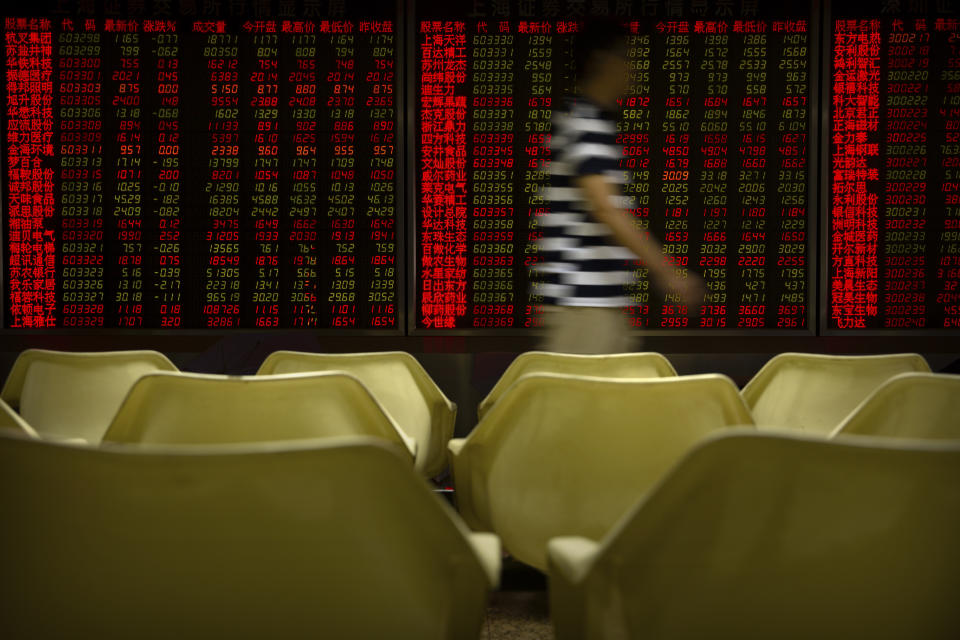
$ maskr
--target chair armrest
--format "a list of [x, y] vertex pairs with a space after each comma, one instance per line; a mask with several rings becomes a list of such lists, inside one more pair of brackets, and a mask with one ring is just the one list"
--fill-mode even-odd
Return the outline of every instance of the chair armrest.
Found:
[[99, 443], [92, 442], [85, 438], [75, 437], [41, 436], [35, 436], [36, 438], [59, 444], [78, 446], [98, 447]]
[[431, 456], [434, 460], [430, 469], [434, 475], [438, 475], [448, 466], [450, 457], [445, 450], [449, 441], [453, 438], [457, 413], [457, 405], [449, 400], [445, 404], [437, 405], [432, 411]]
[[491, 590], [499, 587], [502, 560], [500, 539], [495, 533], [469, 533], [468, 540], [487, 576]]
[[557, 640], [579, 640], [586, 637], [612, 637], [596, 628], [589, 632], [591, 607], [590, 572], [600, 551], [600, 544], [588, 538], [575, 536], [550, 538], [547, 545], [547, 558], [549, 586], [550, 609]]
[[478, 416], [478, 420], [482, 420], [482, 419], [488, 411], [492, 403], [488, 401], [489, 396], [481, 401], [478, 406], [477, 411]]
[[9, 415], [0, 414], [0, 431], [8, 431], [16, 433], [24, 434], [33, 439], [40, 439], [39, 435], [33, 428], [17, 415], [12, 413]]
[[573, 584], [581, 582], [587, 574], [592, 566], [600, 548], [600, 543], [584, 537], [574, 536], [555, 537], [548, 541], [547, 550], [548, 563], [551, 572], [556, 574], [567, 582]]
[[418, 443], [413, 437], [408, 435], [399, 428], [397, 428], [398, 435], [413, 459], [415, 459], [418, 451]]
[[466, 438], [456, 438], [448, 441], [447, 446], [449, 452], [455, 457], [460, 453], [464, 446], [466, 442]]

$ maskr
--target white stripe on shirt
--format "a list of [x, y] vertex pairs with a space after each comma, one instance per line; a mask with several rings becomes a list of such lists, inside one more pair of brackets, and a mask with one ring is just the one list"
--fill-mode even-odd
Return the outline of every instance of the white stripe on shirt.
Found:
[[571, 295], [574, 291], [574, 287], [571, 285], [567, 285], [543, 282], [539, 284], [537, 292], [540, 295], [557, 298], [565, 298]]
[[536, 241], [540, 250], [545, 252], [554, 251], [560, 251], [572, 249], [578, 247], [578, 242], [575, 238], [567, 237], [541, 237]]
[[567, 231], [569, 235], [594, 237], [599, 236], [607, 236], [611, 235], [609, 227], [606, 224], [597, 222], [580, 222], [582, 223], [570, 225]]
[[562, 274], [560, 279], [563, 284], [574, 285], [619, 285], [632, 283], [633, 275], [632, 271], [613, 271], [597, 272], [569, 271]]
[[576, 262], [590, 260], [638, 260], [637, 256], [627, 248], [620, 246], [609, 246], [579, 247], [567, 248], [563, 250], [563, 258]]
[[556, 296], [558, 299], [557, 303], [561, 306], [609, 307], [624, 307], [632, 305], [633, 301], [629, 298], [625, 296], [599, 297], [574, 297]]
[[584, 213], [572, 212], [551, 212], [541, 218], [540, 225], [544, 227], [552, 227], [572, 225], [580, 223], [584, 220]]
[[621, 154], [614, 148], [608, 145], [596, 143], [577, 143], [567, 147], [564, 158], [567, 162], [579, 164], [582, 159], [593, 157], [621, 158]]

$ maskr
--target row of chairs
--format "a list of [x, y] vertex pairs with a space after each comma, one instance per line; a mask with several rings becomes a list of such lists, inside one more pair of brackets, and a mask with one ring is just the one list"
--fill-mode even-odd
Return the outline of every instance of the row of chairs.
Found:
[[[860, 404], [895, 376], [908, 373], [930, 373], [931, 369], [922, 355], [909, 353], [860, 356], [840, 356], [799, 353], [785, 353], [772, 357], [743, 388], [741, 394], [756, 424], [762, 428], [780, 428], [827, 434], [836, 430], [842, 421], [853, 414]], [[520, 378], [529, 374], [551, 373], [610, 378], [673, 378], [678, 374], [665, 357], [657, 353], [637, 353], [594, 356], [533, 351], [521, 354], [510, 365], [478, 407], [478, 414], [481, 419]], [[910, 382], [902, 382], [896, 393], [905, 395], [922, 394], [921, 387], [936, 385], [933, 378], [915, 378]], [[926, 418], [942, 416], [944, 412], [928, 411]], [[924, 403], [916, 403], [911, 411], [921, 410]]]
[[456, 408], [413, 357], [403, 352], [345, 354], [313, 354], [279, 351], [266, 358], [255, 376], [220, 376], [180, 372], [164, 355], [151, 351], [80, 353], [28, 350], [17, 359], [0, 394], [7, 425], [56, 439], [87, 443], [116, 442], [203, 444], [290, 439], [356, 434], [373, 435], [402, 444], [409, 452], [416, 468], [427, 477], [437, 476], [447, 465], [445, 447], [453, 432]]
[[[501, 560], [498, 536], [468, 531], [446, 502], [436, 497], [409, 464], [403, 447], [375, 438], [335, 438], [211, 447], [106, 445], [96, 448], [39, 440], [11, 432], [0, 436], [0, 568], [0, 637], [9, 638], [62, 637], [233, 638], [290, 637], [459, 639], [479, 637], [487, 591], [497, 586]], [[559, 534], [546, 543], [551, 612], [557, 638], [734, 637], [954, 638], [960, 636], [960, 545], [960, 444], [841, 436], [831, 440], [808, 435], [727, 430], [701, 440], [607, 531], [594, 536]]]
[[561, 532], [598, 538], [694, 444], [713, 431], [735, 427], [800, 429], [822, 434], [853, 406], [854, 410], [833, 431], [863, 434], [960, 438], [960, 424], [952, 408], [960, 377], [900, 371], [930, 371], [924, 359], [914, 354], [856, 357], [784, 354], [771, 360], [739, 393], [728, 377], [713, 374], [679, 377], [663, 355], [646, 353], [593, 357], [530, 352], [517, 357], [479, 408], [480, 423], [467, 438], [450, 440], [456, 409], [409, 353], [331, 355], [276, 352], [267, 358], [256, 376], [212, 376], [179, 373], [163, 355], [151, 351], [78, 354], [32, 350], [20, 356], [0, 396], [21, 410], [22, 418], [7, 409], [7, 423], [28, 431], [32, 422], [44, 436], [86, 436], [83, 440], [148, 444], [214, 444], [364, 434], [401, 444], [420, 473], [430, 478], [446, 466], [448, 447], [460, 513], [472, 528], [500, 533], [511, 554], [534, 567], [546, 569], [546, 541]]
[[[744, 397], [727, 377], [714, 374], [652, 379], [588, 377], [554, 373], [522, 374], [485, 413], [478, 426], [465, 438], [452, 440], [449, 445], [458, 508], [471, 529], [497, 532], [506, 548], [521, 561], [545, 571], [547, 567], [547, 541], [559, 535], [575, 535], [597, 540], [610, 531], [634, 502], [649, 491], [693, 447], [707, 436], [736, 428], [767, 432], [804, 433], [790, 424], [761, 425]], [[960, 393], [960, 376], [904, 372], [891, 377], [857, 406], [858, 398], [843, 398], [855, 409], [829, 433], [810, 429], [808, 436], [833, 439], [846, 434], [923, 438], [960, 441], [960, 420], [957, 410]], [[863, 384], [858, 380], [843, 385], [838, 377], [835, 392]], [[813, 411], [828, 416], [829, 410], [817, 405]]]
[[106, 443], [99, 448], [35, 439], [8, 431], [0, 436], [0, 636], [6, 639], [61, 638], [341, 638], [477, 638], [487, 594], [499, 580], [501, 551], [495, 534], [470, 532], [445, 501], [436, 497], [411, 466], [404, 447], [372, 437], [335, 437], [313, 440], [210, 446], [137, 446]]
[[400, 445], [421, 474], [432, 478], [451, 462], [458, 510], [473, 530], [496, 532], [514, 557], [544, 571], [547, 567], [547, 541], [560, 534], [598, 539], [696, 443], [717, 430], [733, 428], [786, 428], [822, 434], [833, 424], [835, 433], [960, 438], [960, 423], [952, 406], [960, 386], [960, 376], [934, 375], [920, 355], [846, 357], [785, 354], [775, 357], [739, 392], [728, 377], [712, 374], [680, 377], [662, 354], [625, 354], [596, 357], [530, 352], [516, 358], [478, 409], [482, 419], [467, 438], [450, 440], [456, 410], [413, 357], [403, 352], [337, 355], [276, 352], [266, 359], [256, 376], [217, 376], [181, 373], [162, 355], [151, 351], [83, 354], [30, 350], [19, 357], [0, 396], [21, 411], [20, 416], [1, 404], [7, 425], [32, 433], [31, 424], [46, 437], [79, 438], [89, 443], [220, 444], [366, 434]]
[[960, 617], [956, 607], [960, 593], [960, 444], [841, 436], [831, 440], [801, 434], [756, 432], [718, 435], [700, 442], [602, 537], [560, 536], [550, 539], [547, 548], [551, 614], [559, 640], [583, 638], [951, 638], [960, 637]]
[[419, 472], [430, 478], [446, 467], [448, 448], [460, 514], [474, 530], [496, 532], [516, 559], [545, 571], [547, 541], [558, 535], [579, 535], [597, 540], [697, 442], [718, 430], [734, 428], [784, 428], [821, 434], [840, 433], [960, 439], [960, 423], [954, 410], [960, 377], [932, 374], [923, 358], [914, 354], [853, 357], [783, 354], [774, 358], [739, 392], [728, 377], [712, 374], [679, 377], [667, 359], [655, 353], [585, 356], [530, 352], [517, 357], [478, 408], [482, 420], [467, 438], [450, 440], [456, 409], [409, 353], [331, 355], [276, 352], [266, 359], [256, 376], [215, 376], [179, 373], [167, 359], [155, 352], [80, 354], [30, 350], [17, 361], [0, 396], [21, 411], [22, 417], [7, 409], [6, 423], [29, 432], [33, 423], [44, 436], [85, 436], [87, 442], [158, 444], [218, 444], [366, 434], [401, 445]]
[[[344, 354], [319, 354], [279, 351], [268, 356], [255, 377], [224, 377], [184, 374], [182, 389], [208, 386], [207, 396], [254, 393], [250, 381], [265, 375], [342, 371], [360, 382], [358, 386], [329, 376], [316, 385], [340, 386], [353, 403], [369, 404], [368, 394], [386, 417], [378, 422], [393, 422], [394, 435], [416, 449], [417, 466], [430, 476], [441, 471], [445, 463], [444, 450], [453, 430], [457, 409], [414, 358], [403, 352]], [[144, 375], [179, 371], [164, 355], [151, 351], [81, 353], [29, 350], [20, 355], [5, 383], [0, 398], [18, 412], [22, 421], [46, 437], [76, 439], [95, 444], [103, 440], [130, 390]], [[757, 425], [823, 433], [834, 431], [868, 397], [896, 375], [911, 372], [930, 373], [926, 360], [916, 354], [847, 357], [788, 353], [775, 356], [746, 384], [741, 394]], [[525, 375], [544, 373], [635, 379], [678, 377], [668, 359], [656, 353], [592, 356], [529, 352], [516, 357], [478, 408], [480, 419]], [[948, 379], [915, 378], [898, 382], [896, 400], [924, 397], [908, 411], [914, 412], [926, 406], [930, 390]], [[137, 392], [149, 397], [151, 384], [162, 388], [164, 393], [176, 393], [177, 383], [152, 377]], [[844, 425], [855, 432], [866, 427], [859, 423]], [[49, 401], [52, 389], [57, 391], [57, 402]], [[945, 412], [927, 411], [935, 417]], [[310, 386], [302, 381], [292, 386]], [[193, 415], [203, 418], [202, 410]]]
[[[590, 359], [535, 353], [519, 357], [479, 410], [484, 417], [468, 438], [449, 442], [460, 513], [474, 530], [495, 532], [514, 556], [555, 576], [576, 565], [575, 575], [584, 577], [591, 562], [577, 566], [576, 559], [593, 558], [621, 531], [624, 518], [657, 495], [668, 478], [689, 463], [684, 457], [715, 440], [746, 437], [731, 427], [753, 427], [763, 393], [755, 394], [752, 408], [746, 401], [750, 388], [778, 389], [774, 360], [740, 393], [727, 377], [715, 375], [677, 377], [662, 355], [644, 354]], [[344, 373], [283, 374], [266, 378], [210, 376], [168, 373], [143, 375], [124, 399], [107, 432], [107, 449], [118, 452], [114, 441], [149, 443], [216, 443], [304, 437], [312, 433], [309, 425], [322, 415], [332, 425], [360, 425], [410, 458], [418, 453], [419, 441], [408, 436], [373, 393], [377, 379], [401, 388], [403, 376], [374, 375], [385, 354], [367, 354], [372, 386]], [[939, 402], [943, 411], [951, 410], [958, 377], [927, 374], [894, 375], [904, 366], [929, 370], [916, 356], [884, 356], [871, 359], [887, 372], [881, 375], [838, 374], [826, 385], [822, 405], [832, 392], [853, 406], [877, 383], [895, 375], [852, 415], [878, 405], [872, 415], [886, 415], [876, 397], [903, 411], [907, 429]], [[19, 393], [15, 366], [2, 395], [23, 406], [24, 389], [51, 377], [24, 374]], [[882, 394], [882, 388], [903, 386], [924, 389], [915, 405], [927, 412], [910, 414], [904, 394]], [[741, 468], [754, 445], [734, 446], [729, 463]], [[294, 367], [317, 368], [308, 354], [290, 354]], [[832, 359], [849, 370], [858, 359]], [[344, 356], [330, 369], [345, 368], [352, 356]], [[303, 398], [327, 386], [313, 404]], [[781, 384], [780, 394], [802, 395]], [[260, 371], [275, 372], [267, 364], [279, 356], [274, 353]], [[578, 586], [577, 598], [594, 598]], [[805, 358], [786, 353], [781, 359], [794, 358], [803, 364]], [[642, 366], [648, 376], [668, 376], [637, 379]], [[481, 560], [488, 577], [497, 573]], [[557, 597], [565, 590], [559, 585], [550, 592]], [[923, 585], [940, 584], [921, 575]], [[585, 369], [605, 377], [582, 376]], [[768, 483], [780, 472], [774, 464]], [[566, 362], [576, 374], [561, 372]], [[96, 384], [87, 386], [91, 395], [97, 392]], [[331, 412], [329, 404], [346, 405]], [[793, 384], [804, 384], [793, 374]], [[11, 423], [22, 418], [11, 413]]]

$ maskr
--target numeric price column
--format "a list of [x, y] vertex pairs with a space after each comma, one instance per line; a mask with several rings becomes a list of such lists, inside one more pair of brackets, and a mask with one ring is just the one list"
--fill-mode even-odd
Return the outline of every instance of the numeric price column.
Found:
[[[471, 138], [471, 169], [468, 181], [472, 206], [470, 245], [472, 255], [498, 257], [515, 255], [514, 227], [520, 194], [514, 190], [516, 95], [515, 37], [506, 21], [492, 26], [483, 21], [476, 23], [476, 33], [471, 35], [471, 78], [473, 82], [470, 116], [473, 132]], [[510, 327], [514, 321], [513, 315], [517, 300], [513, 277], [496, 278], [497, 273], [489, 268], [474, 268], [471, 274], [473, 327]], [[525, 199], [532, 185], [525, 183], [523, 189]]]
[[290, 306], [290, 322], [293, 327], [318, 327], [320, 277], [318, 261], [319, 249], [319, 204], [321, 192], [318, 169], [319, 142], [318, 133], [318, 38], [315, 32], [315, 22], [284, 22], [285, 27], [292, 30], [287, 41], [293, 50], [293, 67], [286, 75], [289, 96], [287, 105], [292, 123], [291, 141], [293, 150], [287, 211], [289, 230], [286, 237], [290, 250], [287, 257], [292, 285], [287, 302]]
[[943, 215], [940, 224], [931, 229], [931, 233], [938, 233], [935, 278], [935, 299], [932, 305], [942, 316], [941, 328], [960, 329], [960, 18], [941, 18], [934, 22], [935, 37], [942, 43], [946, 68], [939, 70], [939, 80], [944, 89], [940, 104], [944, 133], [939, 163], [943, 176], [941, 188], [944, 199]]
[[365, 155], [368, 159], [368, 196], [363, 218], [366, 243], [372, 248], [363, 281], [367, 283], [365, 315], [370, 326], [377, 328], [396, 327], [396, 315], [397, 267], [396, 263], [397, 229], [395, 179], [398, 169], [395, 165], [396, 135], [395, 129], [396, 107], [394, 91], [395, 69], [395, 44], [392, 21], [371, 22], [360, 22], [360, 40], [372, 53], [371, 68], [365, 69], [361, 95], [364, 110], [367, 114], [361, 134], [366, 138]]
[[108, 93], [111, 118], [107, 121], [114, 129], [106, 131], [111, 143], [109, 151], [115, 155], [112, 196], [112, 220], [115, 226], [117, 255], [115, 264], [114, 325], [125, 328], [139, 328], [143, 326], [143, 206], [143, 147], [140, 48], [140, 34], [136, 32], [138, 26], [132, 21], [119, 21], [107, 26], [106, 33], [114, 51], [119, 55], [115, 66], [110, 72], [111, 89]]
[[[916, 21], [914, 30], [899, 20], [894, 22], [895, 27], [885, 38], [887, 77], [884, 105], [877, 105], [882, 111], [886, 129], [883, 133], [881, 157], [885, 158], [883, 195], [887, 213], [880, 218], [878, 232], [881, 236], [883, 272], [879, 293], [884, 310], [884, 325], [891, 327], [925, 327], [927, 313], [926, 268], [927, 184], [927, 159], [930, 152], [929, 145], [938, 143], [928, 139], [929, 113], [928, 79], [930, 63], [930, 37], [924, 20]], [[877, 315], [877, 291], [867, 289], [865, 304]], [[876, 283], [875, 277], [867, 282]]]
[[[663, 248], [665, 260], [685, 276], [689, 263], [690, 187], [690, 130], [691, 54], [692, 49], [688, 23], [683, 21], [671, 21], [657, 25], [665, 35], [664, 61], [660, 64], [666, 80], [664, 121], [661, 126], [663, 132], [661, 185], [666, 213]], [[660, 307], [660, 327], [687, 327], [689, 323], [686, 307], [676, 292], [667, 292]]]
[[[518, 25], [521, 52], [518, 59], [523, 61], [522, 83], [529, 88], [525, 96], [517, 96], [518, 101], [526, 97], [526, 104], [517, 104], [515, 108], [523, 115], [521, 132], [503, 132], [504, 142], [513, 142], [514, 135], [520, 135], [523, 151], [519, 163], [515, 166], [512, 158], [502, 158], [503, 169], [522, 173], [525, 199], [518, 211], [526, 214], [509, 217], [500, 216], [489, 225], [522, 237], [524, 219], [527, 235], [523, 253], [523, 264], [513, 264], [522, 252], [498, 258], [511, 263], [475, 269], [479, 273], [493, 279], [507, 279], [515, 281], [518, 270], [528, 269], [540, 261], [536, 243], [543, 235], [539, 222], [550, 210], [541, 193], [549, 181], [549, 173], [554, 87], [558, 84], [553, 81], [563, 74], [562, 57], [556, 54], [560, 38], [554, 35], [553, 23], [545, 21], [521, 21]], [[523, 327], [543, 327], [543, 296], [532, 289], [525, 305], [519, 304], [524, 298], [524, 290], [515, 290], [518, 299], [515, 306], [523, 311]], [[493, 326], [514, 326], [515, 319], [494, 321]], [[506, 207], [493, 207], [495, 211], [504, 211]]]
[[154, 237], [155, 243], [151, 252], [153, 273], [151, 294], [160, 328], [176, 328], [182, 326], [183, 306], [181, 298], [183, 286], [182, 242], [181, 177], [181, 44], [175, 21], [145, 21], [144, 30], [154, 33], [152, 43], [156, 64], [149, 76], [156, 91], [153, 134], [153, 164], [156, 172], [153, 184]]
[[92, 20], [80, 26], [70, 19], [63, 19], [56, 40], [58, 145], [56, 149], [59, 160], [59, 183], [61, 287], [62, 323], [63, 327], [103, 327], [105, 322], [105, 270], [103, 246], [104, 221], [103, 212], [103, 128], [104, 116], [102, 103], [103, 81], [101, 36]]
[[703, 56], [697, 66], [699, 85], [704, 86], [705, 94], [699, 97], [703, 107], [703, 118], [699, 125], [698, 135], [700, 166], [696, 174], [699, 179], [698, 195], [702, 203], [703, 213], [700, 253], [696, 263], [703, 275], [707, 292], [698, 326], [706, 328], [723, 328], [727, 326], [728, 294], [728, 250], [729, 246], [728, 209], [730, 138], [730, 113], [736, 111], [736, 103], [731, 109], [730, 86], [730, 42], [729, 23], [721, 21], [696, 21], [693, 30], [702, 34]]
[[779, 291], [777, 311], [777, 328], [806, 328], [806, 286], [807, 184], [807, 126], [808, 118], [807, 43], [806, 22], [773, 23], [775, 30], [784, 29], [779, 52], [778, 76], [783, 82], [783, 92], [779, 97], [780, 107], [778, 111], [778, 207], [779, 211], [776, 265], [769, 265], [768, 269], [776, 271]]
[[767, 175], [768, 67], [768, 36], [765, 22], [744, 21], [733, 29], [742, 33], [743, 46], [738, 67], [744, 80], [745, 92], [741, 100], [742, 109], [739, 130], [737, 188], [741, 213], [737, 259], [737, 279], [743, 288], [739, 297], [737, 311], [737, 328], [761, 328], [766, 326], [766, 250], [768, 239], [768, 214], [766, 194]]
[[357, 145], [355, 116], [357, 107], [356, 46], [352, 22], [336, 21], [331, 24], [335, 31], [330, 40], [332, 69], [328, 74], [328, 89], [332, 94], [327, 98], [328, 114], [328, 143], [333, 150], [327, 171], [331, 196], [337, 199], [327, 208], [333, 252], [330, 258], [332, 270], [327, 297], [332, 327], [357, 327], [357, 257], [356, 244], [357, 222]]
[[239, 326], [241, 300], [240, 287], [240, 100], [239, 39], [237, 35], [226, 33], [226, 25], [222, 22], [199, 22], [194, 24], [195, 32], [210, 34], [204, 37], [203, 56], [207, 72], [208, 110], [208, 178], [205, 185], [207, 197], [207, 227], [203, 235], [206, 257], [202, 293], [202, 325], [209, 328], [230, 328]]
[[250, 214], [253, 230], [252, 272], [254, 276], [250, 302], [253, 307], [253, 325], [259, 328], [274, 328], [279, 326], [280, 306], [280, 227], [279, 186], [280, 174], [279, 151], [279, 55], [279, 36], [276, 32], [276, 24], [271, 21], [256, 21], [248, 24], [248, 28], [253, 31], [252, 42], [254, 57], [252, 69], [249, 74], [250, 90], [249, 106], [252, 117], [252, 145], [254, 152]]
[[[622, 147], [622, 156], [618, 162], [618, 167], [623, 173], [623, 191], [632, 206], [633, 224], [644, 233], [650, 233], [651, 140], [653, 91], [651, 72], [653, 61], [652, 35], [642, 32], [645, 24], [632, 21], [629, 25], [628, 48], [628, 59], [630, 79], [627, 94], [621, 101], [621, 118], [617, 124], [616, 143]], [[627, 288], [632, 303], [627, 311], [632, 328], [645, 328], [650, 326], [650, 308], [651, 285], [649, 274], [649, 266], [638, 260], [633, 263], [634, 280]]]

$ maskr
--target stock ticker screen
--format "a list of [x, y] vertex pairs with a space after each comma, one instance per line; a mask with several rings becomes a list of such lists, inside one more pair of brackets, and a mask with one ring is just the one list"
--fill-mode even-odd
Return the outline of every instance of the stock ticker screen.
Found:
[[88, 327], [123, 328], [322, 328], [399, 330], [403, 261], [399, 253], [400, 142], [397, 9], [395, 2], [135, 2], [78, 3], [65, 13], [60, 2], [42, 16], [4, 17], [5, 79], [3, 189], [4, 326], [17, 328]]
[[635, 328], [809, 331], [812, 228], [810, 200], [814, 135], [811, 128], [817, 54], [810, 3], [706, 0], [700, 2], [539, 0], [526, 2], [479, 2], [468, 8], [439, 0], [426, 0], [416, 3], [416, 128], [415, 327], [434, 329], [532, 328], [542, 325], [543, 302], [529, 292], [528, 269], [539, 260], [534, 241], [543, 234], [539, 222], [548, 209], [543, 195], [550, 164], [551, 114], [575, 85], [570, 41], [589, 14], [620, 18], [629, 28], [630, 92], [621, 100], [617, 137], [635, 225], [663, 242], [665, 262], [704, 278], [708, 291], [701, 313], [690, 318], [675, 294], [655, 288], [643, 263], [631, 263], [636, 275], [627, 312]]
[[8, 328], [200, 329], [527, 330], [542, 326], [542, 302], [529, 292], [550, 161], [551, 115], [576, 87], [570, 45], [583, 20], [595, 15], [618, 18], [629, 30], [631, 89], [619, 104], [618, 142], [635, 224], [664, 243], [664, 261], [703, 278], [708, 290], [700, 314], [689, 316], [671, 291], [659, 290], [638, 262], [627, 313], [637, 329], [810, 332], [818, 261], [821, 269], [821, 330], [960, 329], [960, 33], [958, 0], [831, 3], [822, 24], [810, 2], [737, 0], [479, 0], [471, 3], [319, 0], [42, 0], [25, 9], [37, 15], [5, 16], [2, 196], [3, 327]]
[[874, 329], [955, 329], [960, 327], [960, 17], [960, 2], [948, 0], [926, 3], [835, 3], [832, 12], [829, 216], [828, 278], [827, 328], [839, 330]]

